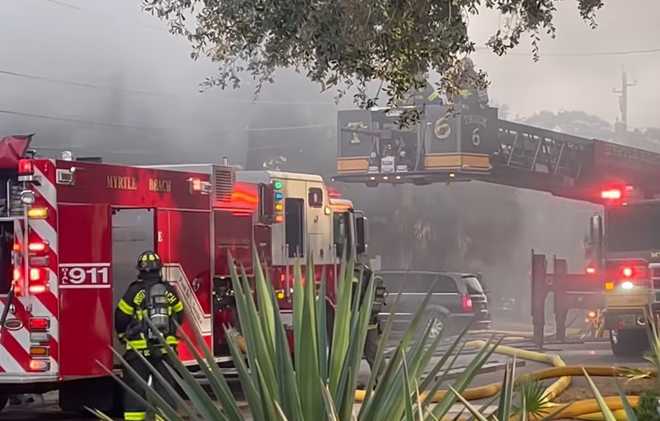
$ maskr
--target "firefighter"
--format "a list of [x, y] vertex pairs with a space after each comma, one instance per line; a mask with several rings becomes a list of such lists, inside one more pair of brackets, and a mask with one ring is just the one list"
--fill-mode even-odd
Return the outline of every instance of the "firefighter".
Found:
[[403, 106], [409, 106], [413, 105], [418, 106], [422, 106], [431, 104], [442, 105], [443, 102], [441, 96], [437, 90], [433, 87], [429, 81], [429, 76], [428, 72], [417, 72], [414, 77], [417, 83], [423, 86], [420, 87], [412, 88], [405, 94], [402, 102], [397, 105]]
[[482, 109], [487, 106], [489, 101], [487, 91], [484, 87], [478, 86], [479, 74], [475, 69], [473, 61], [469, 57], [465, 57], [461, 61], [462, 72], [458, 83], [461, 88], [459, 93], [461, 101], [466, 108], [471, 109]]
[[[166, 342], [175, 350], [178, 343], [175, 321], [181, 324], [183, 315], [183, 305], [172, 286], [162, 278], [162, 263], [160, 258], [154, 251], [145, 251], [138, 257], [137, 264], [138, 275], [137, 280], [131, 283], [119, 303], [115, 312], [115, 325], [118, 337], [126, 346], [125, 361], [147, 382], [151, 374], [148, 367], [136, 353], [144, 355], [151, 365], [172, 384], [176, 384], [165, 364], [168, 354], [155, 329], [165, 337]], [[146, 411], [141, 402], [129, 393], [126, 393], [124, 404], [124, 421], [140, 421], [146, 419]], [[125, 368], [124, 379], [129, 386], [144, 397], [144, 392], [136, 379]], [[167, 399], [167, 393], [163, 385], [152, 377], [152, 382], [155, 392]], [[151, 322], [147, 322], [147, 317]]]

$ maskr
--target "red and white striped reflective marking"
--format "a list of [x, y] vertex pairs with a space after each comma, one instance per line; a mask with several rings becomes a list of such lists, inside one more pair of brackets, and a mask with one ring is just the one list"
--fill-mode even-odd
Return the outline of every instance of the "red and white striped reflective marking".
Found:
[[[59, 342], [58, 263], [57, 210], [57, 197], [55, 183], [55, 168], [54, 161], [35, 161], [35, 177], [40, 182], [32, 184], [32, 188], [35, 193], [35, 202], [32, 207], [44, 207], [48, 209], [47, 219], [29, 219], [27, 235], [23, 232], [24, 227], [22, 222], [16, 222], [15, 227], [15, 237], [18, 242], [26, 247], [28, 241], [40, 241], [48, 243], [49, 253], [48, 265], [46, 269], [48, 277], [46, 291], [42, 293], [16, 297], [12, 303], [9, 317], [20, 320], [23, 326], [19, 329], [13, 330], [3, 328], [0, 343], [0, 383], [4, 375], [28, 375], [30, 359], [29, 350], [31, 343], [28, 325], [30, 317], [46, 317], [50, 319], [49, 337], [50, 357], [50, 369], [46, 372], [33, 373], [40, 375], [56, 375], [59, 370], [58, 362], [59, 354]], [[7, 296], [0, 298], [0, 308], [4, 308], [7, 301]]]

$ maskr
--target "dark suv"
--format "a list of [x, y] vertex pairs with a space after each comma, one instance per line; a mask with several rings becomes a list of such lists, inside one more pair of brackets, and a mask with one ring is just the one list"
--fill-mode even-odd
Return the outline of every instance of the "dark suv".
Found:
[[[444, 328], [446, 334], [454, 334], [459, 332], [472, 321], [472, 329], [486, 329], [490, 327], [490, 317], [486, 295], [477, 276], [473, 274], [466, 273], [414, 271], [380, 271], [375, 275], [382, 278], [388, 293], [387, 306], [380, 315], [381, 320], [386, 320], [389, 316], [390, 312], [394, 311], [392, 333], [396, 336], [403, 334], [429, 291], [431, 292], [431, 297], [424, 313], [425, 323], [432, 319], [437, 319], [431, 331], [431, 335], [436, 335]], [[400, 291], [401, 297], [396, 308], [392, 308]]]

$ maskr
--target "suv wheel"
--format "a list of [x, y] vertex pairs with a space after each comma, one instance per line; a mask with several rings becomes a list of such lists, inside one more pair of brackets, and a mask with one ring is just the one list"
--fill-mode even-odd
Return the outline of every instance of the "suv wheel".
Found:
[[441, 332], [445, 329], [446, 325], [446, 316], [444, 315], [439, 315], [432, 323], [429, 333], [429, 337], [433, 339], [434, 339], [439, 335], [443, 333]]

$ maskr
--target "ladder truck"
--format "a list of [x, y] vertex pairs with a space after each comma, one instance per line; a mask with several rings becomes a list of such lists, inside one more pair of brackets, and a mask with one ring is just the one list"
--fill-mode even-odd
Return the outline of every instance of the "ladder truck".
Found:
[[423, 104], [419, 123], [401, 128], [398, 123], [402, 112], [411, 111], [409, 107], [340, 111], [338, 117], [337, 171], [334, 180], [374, 187], [383, 184], [415, 184], [467, 182], [473, 180], [547, 192], [553, 195], [603, 205], [604, 218], [597, 215], [590, 224], [592, 260], [584, 273], [567, 274], [565, 259], [555, 259], [555, 273], [547, 273], [545, 256], [532, 254], [532, 316], [540, 342], [543, 337], [545, 297], [550, 291], [563, 298], [555, 302], [558, 321], [565, 323], [565, 314], [569, 308], [593, 309], [594, 304], [604, 307], [605, 327], [609, 330], [614, 353], [641, 352], [648, 325], [660, 310], [660, 153], [603, 140], [585, 138], [500, 119], [495, 108], [482, 105], [457, 103], [448, 105]]

